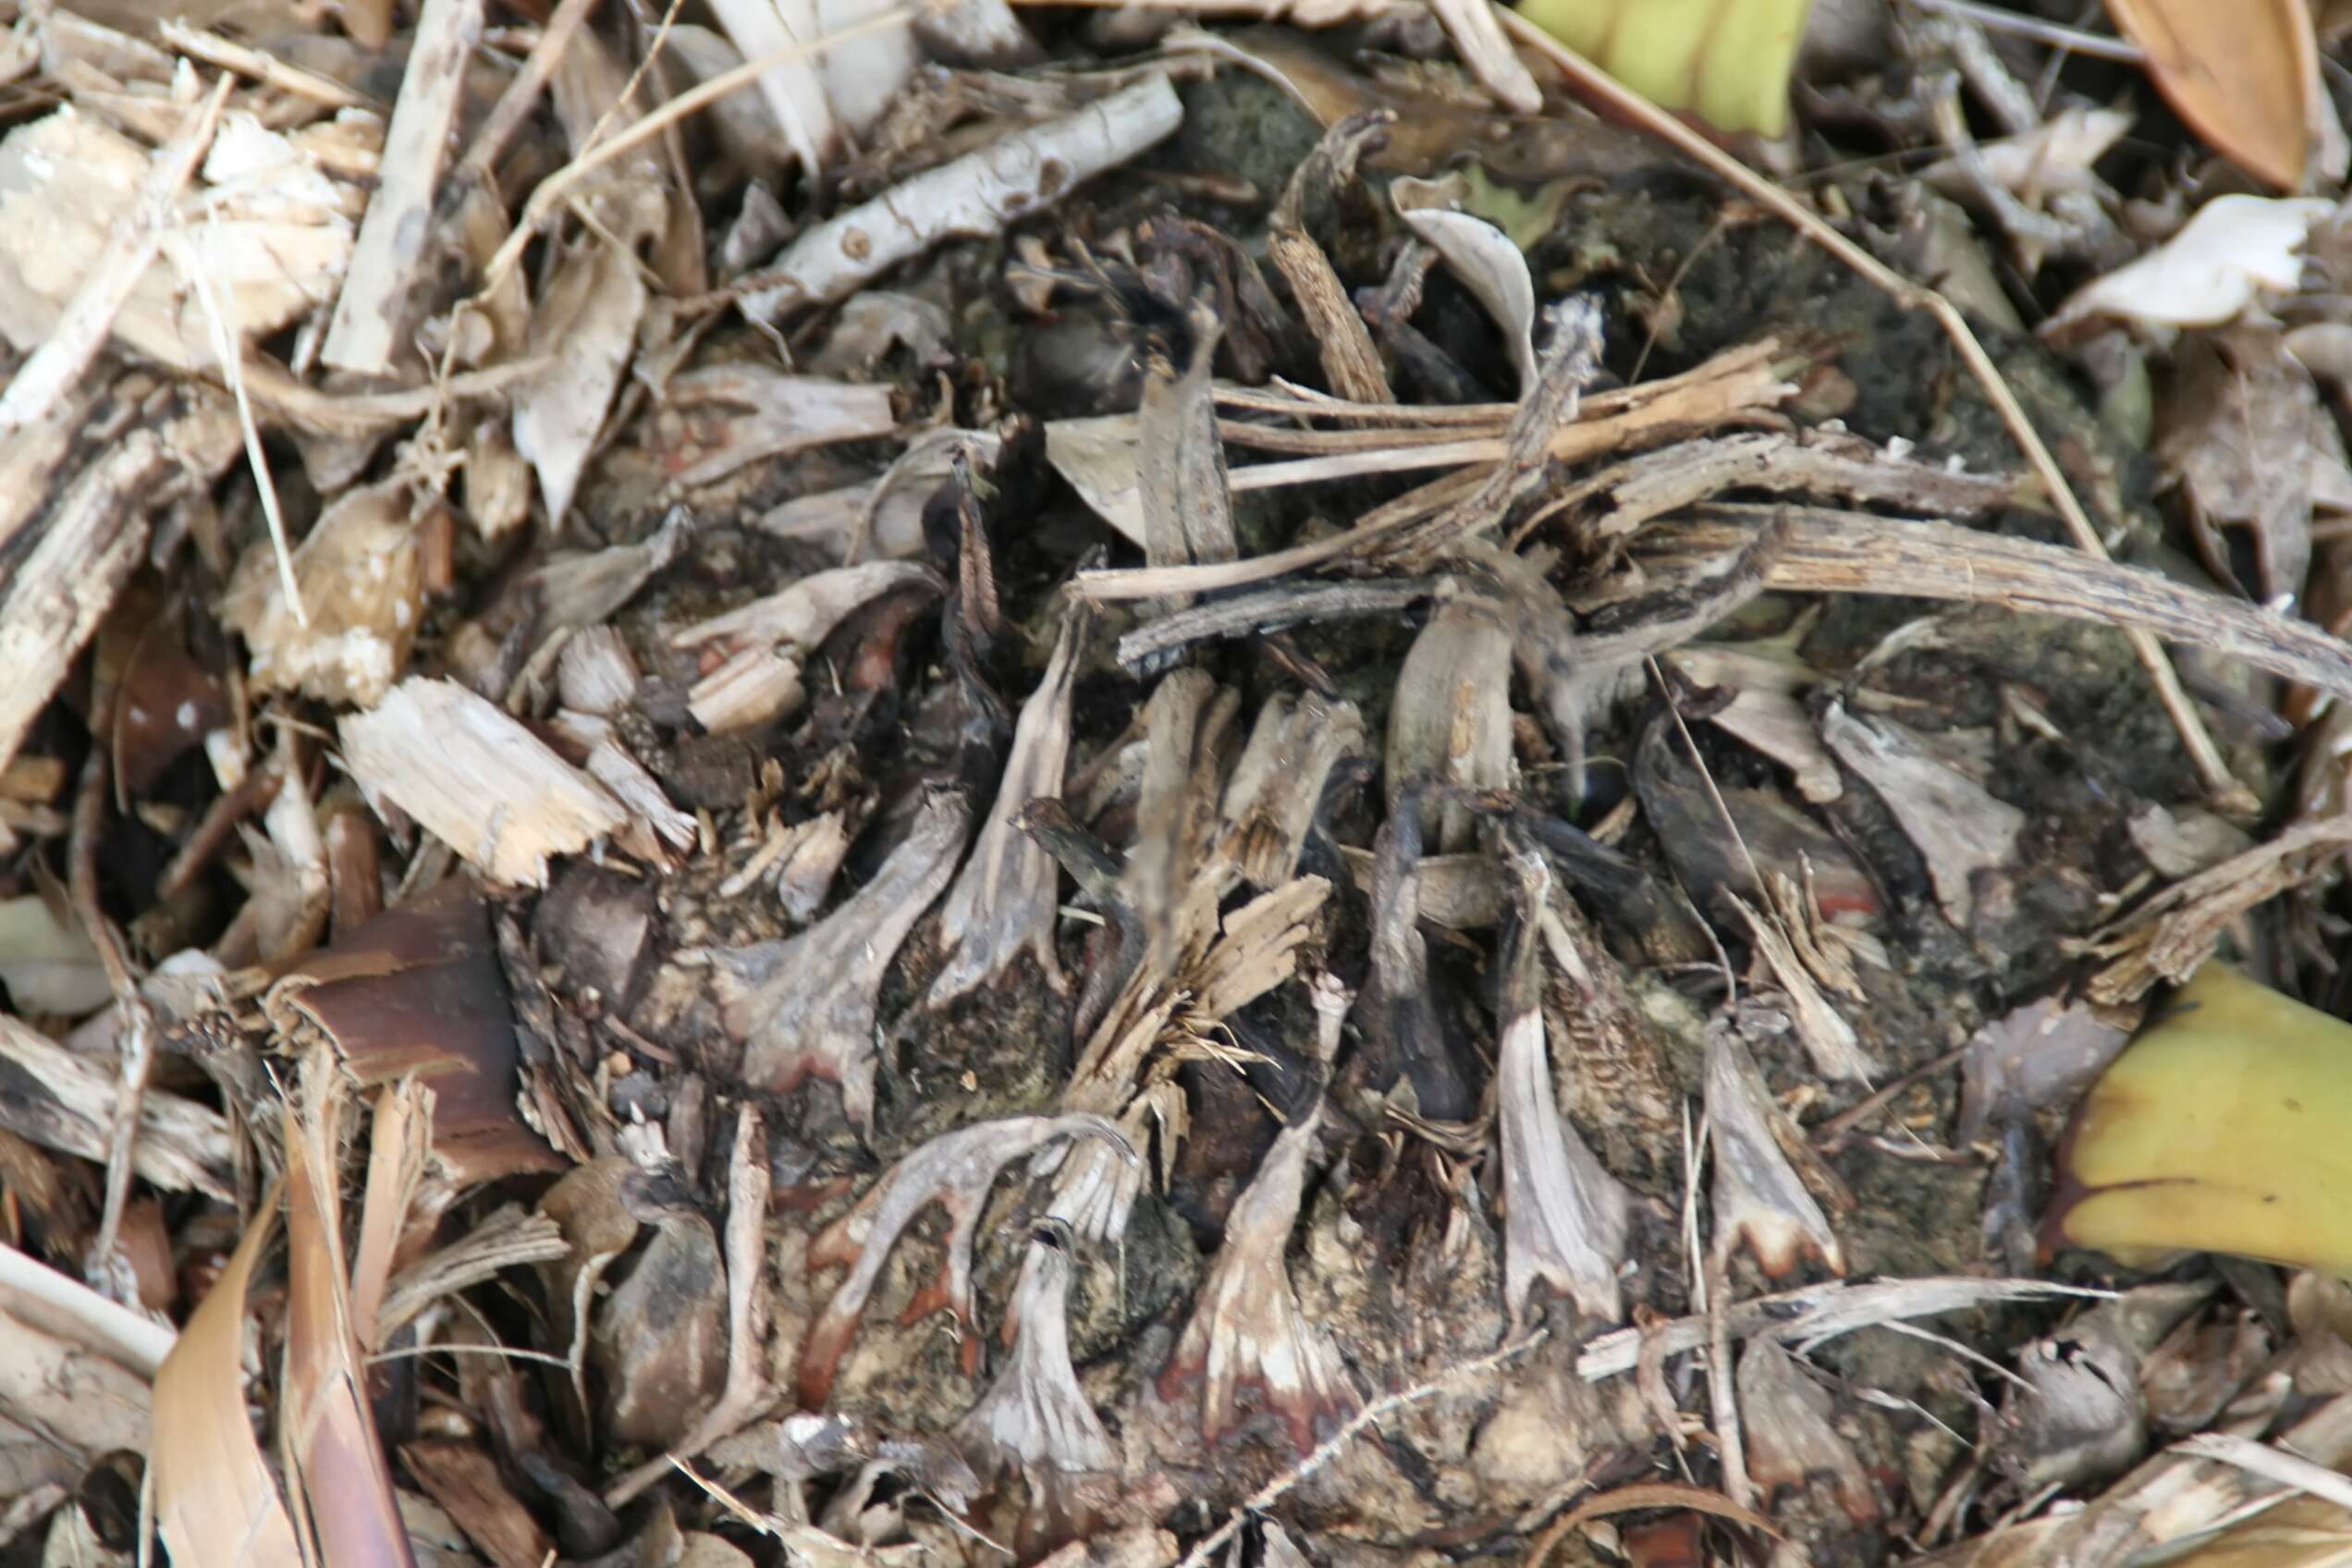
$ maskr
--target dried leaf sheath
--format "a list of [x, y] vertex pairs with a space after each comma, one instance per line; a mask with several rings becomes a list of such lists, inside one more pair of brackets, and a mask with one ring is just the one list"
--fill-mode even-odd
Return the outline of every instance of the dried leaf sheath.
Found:
[[949, 952], [926, 1000], [936, 1007], [995, 979], [1025, 949], [1031, 952], [1048, 985], [1066, 991], [1055, 944], [1058, 868], [1050, 855], [1015, 826], [1015, 818], [1033, 798], [1060, 795], [1068, 755], [1072, 723], [1071, 702], [1077, 655], [1084, 633], [1083, 610], [1075, 607], [1066, 616], [1044, 677], [1021, 711], [995, 802], [967, 862], [942, 906], [941, 932]]
[[746, 1083], [786, 1093], [813, 1073], [839, 1084], [850, 1119], [870, 1132], [874, 1111], [876, 1015], [882, 979], [909, 931], [948, 882], [964, 840], [970, 813], [961, 795], [940, 792], [926, 799], [909, 835], [891, 853], [871, 882], [823, 921], [797, 936], [714, 954], [716, 982], [725, 1027], [745, 1044], [740, 1072]]
[[1203, 1282], [1194, 1312], [1157, 1384], [1160, 1399], [1173, 1403], [1198, 1385], [1201, 1433], [1212, 1442], [1249, 1422], [1257, 1410], [1277, 1422], [1301, 1453], [1312, 1450], [1320, 1428], [1346, 1418], [1360, 1403], [1337, 1346], [1302, 1310], [1288, 1274], [1285, 1255], [1303, 1196], [1305, 1172], [1323, 1112], [1317, 1108], [1278, 1135], [1227, 1220], [1224, 1241]]
[[[844, 1266], [850, 1271], [808, 1330], [801, 1351], [797, 1389], [803, 1408], [823, 1408], [862, 1313], [893, 1246], [909, 1223], [935, 1202], [949, 1212], [951, 1221], [940, 1279], [911, 1309], [916, 1315], [945, 1305], [969, 1328], [972, 1318], [971, 1247], [987, 1192], [1005, 1163], [1061, 1139], [1096, 1139], [1126, 1163], [1135, 1162], [1133, 1148], [1111, 1123], [1096, 1115], [1021, 1116], [974, 1124], [936, 1137], [900, 1158], [852, 1208], [815, 1239], [807, 1256], [811, 1270]], [[966, 1355], [976, 1356], [977, 1341], [973, 1341]]]
[[1536, 1283], [1548, 1283], [1586, 1318], [1611, 1324], [1623, 1315], [1617, 1270], [1625, 1260], [1632, 1196], [1562, 1120], [1554, 1095], [1540, 996], [1540, 922], [1551, 875], [1538, 851], [1515, 845], [1507, 858], [1516, 884], [1516, 919], [1502, 961], [1507, 978], [1495, 1090], [1503, 1166], [1505, 1300], [1514, 1324], [1524, 1324]]
[[414, 1568], [407, 1528], [402, 1521], [366, 1389], [350, 1317], [337, 1178], [342, 1105], [340, 1071], [321, 1050], [304, 1064], [300, 1100], [287, 1105], [287, 1126], [289, 1277], [285, 1375], [280, 1390], [279, 1439], [300, 1488], [322, 1561], [339, 1568]]

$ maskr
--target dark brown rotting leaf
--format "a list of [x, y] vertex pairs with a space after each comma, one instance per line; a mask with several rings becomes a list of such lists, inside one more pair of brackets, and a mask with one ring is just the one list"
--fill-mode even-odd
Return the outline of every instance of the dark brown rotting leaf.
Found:
[[631, 1007], [647, 972], [656, 912], [655, 885], [646, 877], [630, 876], [584, 862], [567, 862], [557, 869], [548, 890], [533, 910], [532, 925], [533, 945], [548, 959], [563, 967], [565, 990], [622, 1014]]

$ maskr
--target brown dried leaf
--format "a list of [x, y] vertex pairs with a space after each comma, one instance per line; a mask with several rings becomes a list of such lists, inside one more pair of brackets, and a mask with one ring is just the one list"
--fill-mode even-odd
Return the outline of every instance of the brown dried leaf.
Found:
[[292, 1523], [249, 1423], [243, 1377], [245, 1322], [251, 1280], [276, 1226], [280, 1193], [272, 1187], [239, 1245], [184, 1329], [154, 1380], [154, 1433], [150, 1450], [157, 1523], [175, 1564], [190, 1568], [305, 1568]]
[[2217, 7], [2197, 0], [2107, 0], [2107, 8], [2119, 30], [2148, 52], [2147, 68], [2158, 90], [2189, 127], [2225, 156], [2273, 187], [2292, 191], [2303, 179], [2319, 78], [2310, 13], [2302, 0], [2254, 0], [2243, 6]]
[[358, 1085], [364, 1087], [416, 1076], [433, 1090], [434, 1158], [454, 1180], [464, 1182], [563, 1168], [560, 1156], [522, 1122], [516, 1108], [519, 1081], [515, 1020], [480, 891], [469, 877], [458, 876], [376, 917], [283, 978], [268, 994], [263, 1005], [281, 1032], [314, 1027], [332, 1042]]

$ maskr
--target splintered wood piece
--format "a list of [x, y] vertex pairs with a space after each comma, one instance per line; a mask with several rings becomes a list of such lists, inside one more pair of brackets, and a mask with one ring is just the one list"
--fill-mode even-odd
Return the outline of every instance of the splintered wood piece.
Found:
[[459, 876], [369, 921], [345, 939], [313, 956], [274, 986], [263, 1005], [281, 1031], [307, 1024], [325, 1034], [361, 1087], [418, 1076], [434, 1091], [434, 1156], [456, 1181], [466, 1182], [565, 1168], [565, 1160], [521, 1120], [515, 1102], [520, 1084], [513, 1011], [484, 906], [472, 879]]
[[601, 785], [568, 765], [520, 722], [453, 681], [411, 678], [391, 692], [376, 709], [346, 717], [340, 726], [347, 767], [369, 796], [395, 803], [496, 882], [544, 888], [550, 855], [575, 852], [627, 825], [629, 814]]
[[[166, 416], [104, 440], [46, 423], [0, 441], [0, 476], [13, 483], [0, 502], [0, 536], [40, 516], [41, 536], [10, 575], [0, 606], [0, 766], [12, 759], [129, 578], [146, 557], [152, 509], [212, 482], [239, 448], [239, 426], [226, 398], [192, 388], [184, 396], [174, 394]], [[17, 481], [31, 490], [32, 511], [21, 512]], [[13, 447], [29, 447], [37, 460], [20, 466]]]
[[383, 177], [363, 219], [321, 357], [330, 366], [368, 375], [391, 372], [394, 354], [407, 344], [414, 318], [416, 280], [430, 274], [423, 258], [435, 233], [435, 197], [462, 100], [465, 71], [481, 34], [484, 0], [425, 0], [384, 146]]
[[[103, 1060], [71, 1053], [19, 1021], [0, 1014], [0, 1125], [34, 1144], [103, 1163], [106, 1160], [120, 1084]], [[174, 1192], [194, 1191], [224, 1203], [236, 1201], [232, 1150], [227, 1120], [210, 1108], [156, 1089], [142, 1096], [131, 1172], [156, 1187]]]

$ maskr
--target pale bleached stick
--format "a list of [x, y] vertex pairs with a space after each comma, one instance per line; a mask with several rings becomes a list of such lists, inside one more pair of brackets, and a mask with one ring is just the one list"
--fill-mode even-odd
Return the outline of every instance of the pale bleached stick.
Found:
[[157, 23], [161, 42], [177, 52], [298, 96], [337, 108], [368, 106], [371, 100], [331, 78], [294, 66], [269, 53], [172, 18]]
[[1166, 75], [1157, 73], [1072, 114], [1001, 138], [973, 153], [913, 177], [876, 197], [807, 231], [748, 284], [741, 302], [747, 316], [770, 321], [780, 312], [844, 299], [876, 275], [950, 237], [995, 234], [1016, 219], [1050, 205], [1080, 183], [1124, 162], [1171, 134], [1182, 121], [1183, 108]]
[[577, 156], [536, 186], [513, 230], [484, 269], [484, 293], [493, 290], [518, 262], [543, 223], [567, 204], [572, 190], [596, 169], [658, 135], [678, 121], [717, 100], [758, 81], [766, 71], [781, 63], [813, 57], [856, 38], [910, 22], [919, 13], [919, 5], [900, 6], [807, 42], [795, 43], [715, 76], [643, 116], [624, 130]]
[[387, 374], [409, 332], [415, 288], [433, 230], [434, 202], [461, 99], [465, 71], [483, 30], [484, 0], [424, 0], [401, 90], [389, 125], [381, 164], [381, 182], [368, 205], [321, 356], [328, 366], [374, 376]]
[[173, 139], [156, 153], [134, 206], [117, 221], [104, 251], [46, 338], [19, 369], [0, 399], [0, 433], [18, 428], [38, 420], [85, 370], [101, 350], [116, 317], [154, 258], [179, 196], [208, 152], [233, 79], [225, 73]]

